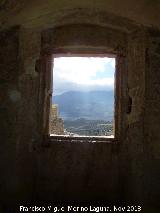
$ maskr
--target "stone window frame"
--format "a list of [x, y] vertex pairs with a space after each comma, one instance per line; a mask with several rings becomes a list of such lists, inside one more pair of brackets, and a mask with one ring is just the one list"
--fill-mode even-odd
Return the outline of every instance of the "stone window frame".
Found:
[[[44, 38], [42, 34], [41, 58], [40, 57], [41, 65], [41, 73], [40, 78], [43, 83], [43, 87], [41, 93], [42, 93], [43, 105], [42, 109], [43, 113], [43, 135], [48, 139], [52, 141], [58, 141], [81, 142], [120, 142], [125, 130], [125, 116], [126, 106], [123, 104], [126, 98], [126, 94], [127, 88], [125, 74], [127, 69], [126, 64], [125, 50], [124, 46], [119, 46], [118, 41], [114, 48], [99, 46], [92, 46], [92, 47], [79, 44], [78, 46], [70, 45], [66, 44], [60, 45], [59, 41], [53, 45], [52, 44], [52, 39], [49, 37], [52, 36], [52, 30], [49, 30], [46, 37], [46, 30], [44, 33]], [[85, 137], [55, 136], [50, 136], [50, 123], [49, 125], [50, 117], [50, 112], [52, 97], [52, 87], [53, 81], [52, 83], [53, 57], [56, 56], [61, 56], [79, 55], [98, 56], [114, 56], [116, 59], [115, 76], [116, 74], [115, 81], [115, 105], [114, 109], [115, 113], [115, 122], [114, 127], [115, 131], [114, 138], [90, 137]], [[121, 74], [123, 70], [124, 75]], [[53, 31], [55, 32], [55, 28]], [[125, 35], [124, 38], [125, 41]]]

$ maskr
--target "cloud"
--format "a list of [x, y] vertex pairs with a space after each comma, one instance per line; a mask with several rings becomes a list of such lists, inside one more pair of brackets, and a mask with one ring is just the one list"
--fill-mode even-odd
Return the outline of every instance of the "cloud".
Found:
[[88, 58], [80, 57], [61, 57], [59, 58], [55, 58], [54, 60], [53, 77], [54, 78], [53, 82], [54, 92], [59, 93], [62, 91], [77, 90], [83, 90], [83, 88], [90, 88], [90, 90], [103, 88], [107, 89], [112, 88], [113, 90], [114, 84], [114, 77], [115, 63], [115, 59], [111, 58], [98, 58], [92, 57]]

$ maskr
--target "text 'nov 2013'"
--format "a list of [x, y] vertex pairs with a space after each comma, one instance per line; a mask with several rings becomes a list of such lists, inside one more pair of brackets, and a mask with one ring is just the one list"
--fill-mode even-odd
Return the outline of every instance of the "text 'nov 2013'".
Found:
[[115, 206], [117, 205], [109, 206], [91, 206], [93, 205], [87, 206], [75, 206], [71, 205], [65, 206], [55, 206], [49, 205], [51, 206], [20, 206], [19, 209], [20, 212], [49, 212], [53, 213], [58, 212], [111, 212], [109, 213], [116, 212], [141, 212], [142, 208], [140, 205], [126, 206]]

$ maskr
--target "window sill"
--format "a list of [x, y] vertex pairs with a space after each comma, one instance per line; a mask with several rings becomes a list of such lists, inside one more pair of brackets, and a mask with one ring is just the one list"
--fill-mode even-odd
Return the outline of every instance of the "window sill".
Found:
[[107, 143], [113, 143], [117, 142], [115, 138], [110, 136], [72, 136], [56, 135], [52, 135], [52, 134], [48, 136], [49, 141], [53, 142], [57, 141], [55, 142], [71, 142], [75, 143], [79, 142], [81, 143], [85, 142], [94, 143], [100, 142]]

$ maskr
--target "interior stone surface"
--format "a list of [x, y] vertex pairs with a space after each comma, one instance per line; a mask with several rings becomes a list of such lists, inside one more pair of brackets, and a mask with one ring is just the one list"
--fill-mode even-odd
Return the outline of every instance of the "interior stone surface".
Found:
[[[66, 202], [91, 204], [95, 202], [99, 205], [115, 205], [124, 206], [128, 205], [141, 206], [144, 213], [159, 213], [160, 181], [160, 76], [160, 2], [147, 0], [122, 0], [118, 2], [114, 0], [76, 1], [39, 0], [17, 1], [1, 0], [0, 5], [0, 109], [0, 159], [0, 167], [1, 171], [0, 180], [0, 212], [18, 212], [20, 205], [29, 206], [42, 205]], [[86, 54], [90, 50], [103, 53], [107, 51], [118, 54], [119, 58], [119, 70], [121, 74], [120, 90], [121, 100], [119, 111], [121, 117], [118, 121], [120, 128], [118, 141], [107, 143], [103, 142], [91, 143], [85, 143], [51, 140], [46, 137], [45, 127], [47, 126], [47, 106], [45, 88], [49, 88], [46, 82], [48, 75], [45, 71], [50, 68], [46, 64], [52, 53], [64, 51], [74, 53], [78, 51]], [[127, 114], [127, 105], [128, 97], [132, 98], [132, 107], [131, 112]]]

